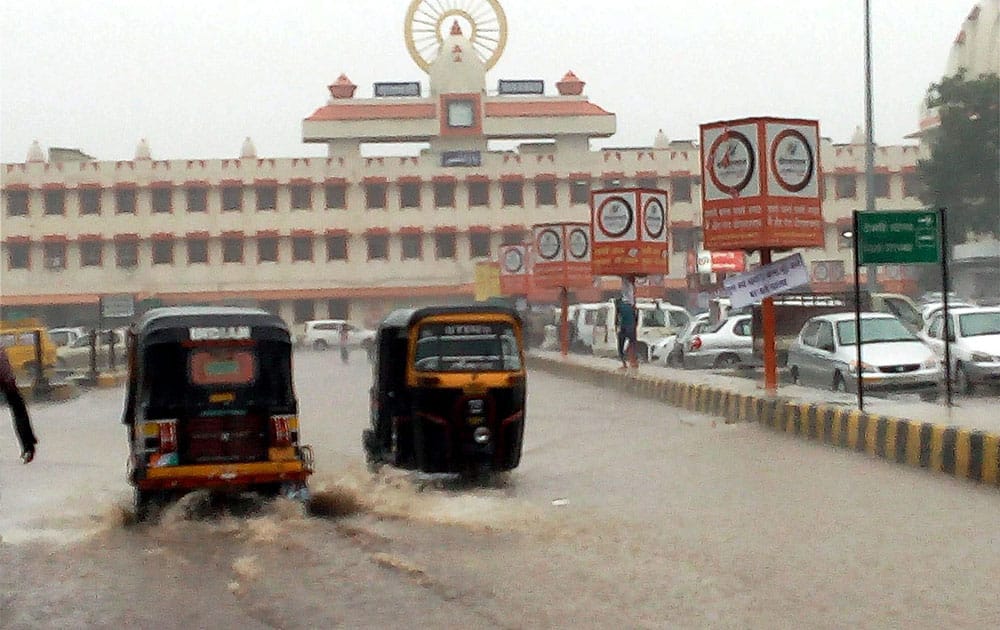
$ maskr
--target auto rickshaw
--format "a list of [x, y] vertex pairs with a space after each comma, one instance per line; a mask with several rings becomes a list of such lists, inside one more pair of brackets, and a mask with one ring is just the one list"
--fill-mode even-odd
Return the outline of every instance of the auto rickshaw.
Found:
[[371, 398], [371, 428], [364, 432], [363, 443], [370, 466], [383, 464], [430, 473], [451, 473], [471, 477], [512, 470], [520, 464], [525, 418], [526, 380], [522, 336], [522, 322], [514, 310], [500, 306], [443, 306], [400, 310], [390, 313], [379, 326], [375, 341]]
[[146, 313], [129, 331], [127, 392], [123, 420], [128, 429], [130, 455], [128, 463], [129, 479], [134, 488], [136, 520], [145, 520], [155, 508], [188, 491], [200, 489], [227, 491], [252, 489], [266, 495], [283, 494], [305, 498], [307, 477], [312, 473], [312, 448], [300, 444], [298, 409], [292, 381], [292, 345], [289, 329], [280, 318], [258, 309], [219, 307], [156, 308]]

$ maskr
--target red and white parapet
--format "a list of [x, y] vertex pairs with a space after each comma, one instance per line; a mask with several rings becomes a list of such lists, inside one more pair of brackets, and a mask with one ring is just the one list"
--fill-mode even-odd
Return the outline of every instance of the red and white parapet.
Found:
[[594, 275], [642, 276], [649, 275], [664, 275], [668, 273], [667, 192], [662, 190], [637, 188], [595, 190], [591, 192], [591, 236], [593, 244], [592, 271]]

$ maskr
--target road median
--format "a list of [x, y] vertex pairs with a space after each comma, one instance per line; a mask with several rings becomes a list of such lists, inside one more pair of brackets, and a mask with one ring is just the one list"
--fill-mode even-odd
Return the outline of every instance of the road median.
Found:
[[821, 402], [805, 402], [781, 396], [769, 396], [763, 390], [747, 392], [747, 383], [728, 385], [718, 375], [691, 373], [683, 378], [673, 378], [647, 370], [617, 370], [610, 361], [606, 366], [587, 359], [564, 358], [554, 353], [532, 352], [528, 358], [529, 367], [564, 377], [656, 400], [681, 408], [722, 418], [726, 423], [755, 422], [772, 429], [879, 457], [891, 461], [1000, 487], [1000, 434], [976, 429], [866, 412], [840, 404]]

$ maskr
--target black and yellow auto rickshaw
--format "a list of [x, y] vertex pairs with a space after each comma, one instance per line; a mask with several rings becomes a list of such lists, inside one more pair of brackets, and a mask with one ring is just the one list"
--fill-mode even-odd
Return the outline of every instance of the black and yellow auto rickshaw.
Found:
[[379, 326], [375, 342], [371, 399], [371, 429], [364, 431], [363, 442], [370, 465], [386, 464], [429, 473], [455, 473], [471, 476], [511, 470], [520, 463], [525, 419], [526, 373], [524, 364], [521, 320], [514, 310], [498, 306], [446, 306], [392, 311]]
[[184, 307], [154, 309], [145, 314], [129, 331], [127, 394], [123, 420], [128, 429], [130, 451], [129, 478], [135, 489], [136, 518], [143, 521], [151, 508], [187, 491], [198, 489], [231, 490], [253, 489], [268, 494], [304, 495], [312, 466], [311, 448], [300, 445], [297, 402], [292, 382], [292, 346], [289, 330], [282, 320], [262, 310], [241, 308]]

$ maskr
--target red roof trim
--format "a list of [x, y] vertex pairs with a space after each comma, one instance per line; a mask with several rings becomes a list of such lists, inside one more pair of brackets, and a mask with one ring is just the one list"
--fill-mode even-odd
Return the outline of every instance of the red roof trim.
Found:
[[436, 106], [432, 103], [378, 104], [354, 103], [339, 103], [318, 108], [306, 121], [341, 121], [403, 119], [430, 119], [437, 119]]
[[202, 240], [210, 238], [210, 233], [207, 231], [193, 231], [185, 234], [185, 238], [191, 240]]
[[587, 101], [534, 101], [510, 100], [508, 101], [489, 101], [484, 104], [486, 117], [556, 117], [579, 116], [611, 116], [611, 113], [596, 105]]

